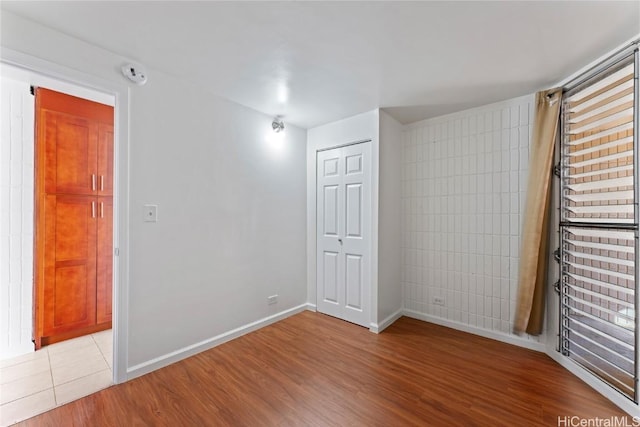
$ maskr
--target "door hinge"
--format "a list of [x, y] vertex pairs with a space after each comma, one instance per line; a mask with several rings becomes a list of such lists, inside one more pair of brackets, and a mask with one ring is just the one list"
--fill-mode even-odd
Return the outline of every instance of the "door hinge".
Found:
[[30, 93], [31, 95], [35, 95], [35, 88], [32, 84], [30, 87]]
[[560, 248], [557, 248], [553, 253], [554, 258], [556, 262], [560, 263], [561, 259], [560, 258]]
[[559, 161], [553, 168], [553, 172], [557, 177], [561, 177], [561, 165]]
[[119, 248], [114, 248], [114, 254], [115, 256], [119, 256]]

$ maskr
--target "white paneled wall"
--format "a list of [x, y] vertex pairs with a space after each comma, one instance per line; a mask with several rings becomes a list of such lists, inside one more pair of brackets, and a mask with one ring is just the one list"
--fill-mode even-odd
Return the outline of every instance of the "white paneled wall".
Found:
[[4, 78], [1, 82], [0, 139], [0, 359], [16, 356], [33, 350], [32, 331], [33, 235], [33, 219], [34, 151], [34, 100], [29, 91], [29, 84]]
[[[511, 334], [516, 299], [521, 225], [528, 168], [533, 96], [528, 96], [417, 123], [406, 127], [403, 134], [402, 231], [402, 277], [404, 305], [409, 314], [478, 332], [489, 331], [491, 336]], [[535, 337], [522, 338], [537, 341]]]

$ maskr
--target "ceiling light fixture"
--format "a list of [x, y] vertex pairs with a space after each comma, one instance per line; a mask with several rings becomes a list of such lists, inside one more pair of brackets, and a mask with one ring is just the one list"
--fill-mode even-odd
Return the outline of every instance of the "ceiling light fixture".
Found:
[[275, 117], [272, 123], [272, 127], [274, 132], [278, 133], [284, 131], [284, 124], [280, 116], [276, 116], [278, 117]]

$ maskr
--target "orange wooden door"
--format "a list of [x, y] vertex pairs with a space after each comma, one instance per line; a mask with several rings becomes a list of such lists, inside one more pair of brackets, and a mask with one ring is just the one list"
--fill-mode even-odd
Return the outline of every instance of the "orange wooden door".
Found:
[[[39, 87], [36, 92], [36, 207], [36, 242], [34, 309], [34, 338], [37, 349], [42, 345], [82, 335], [111, 327], [112, 230], [113, 158], [113, 107], [45, 89]], [[98, 218], [100, 213], [106, 216]]]
[[95, 324], [96, 314], [96, 199], [90, 196], [62, 195], [46, 195], [44, 211], [45, 218], [44, 231], [45, 249], [45, 276], [47, 281], [44, 291], [44, 319], [43, 336], [52, 336]]
[[98, 151], [97, 166], [98, 176], [97, 180], [98, 192], [100, 196], [113, 196], [113, 143], [114, 139], [113, 134], [113, 125], [109, 124], [101, 123], [98, 129]]
[[111, 321], [112, 311], [112, 293], [113, 271], [113, 199], [110, 197], [98, 197], [97, 240], [97, 300], [96, 315], [97, 323], [99, 324]]

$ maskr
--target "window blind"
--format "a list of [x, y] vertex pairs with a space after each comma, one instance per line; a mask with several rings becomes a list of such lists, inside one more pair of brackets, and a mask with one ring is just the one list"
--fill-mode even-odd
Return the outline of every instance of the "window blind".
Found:
[[559, 285], [560, 297], [560, 350], [571, 359], [632, 400], [637, 401], [637, 371], [636, 360], [637, 344], [636, 309], [638, 213], [637, 208], [637, 140], [634, 132], [637, 128], [637, 100], [636, 57], [632, 54], [607, 68], [564, 95], [562, 109], [560, 213], [560, 257], [561, 277]]

